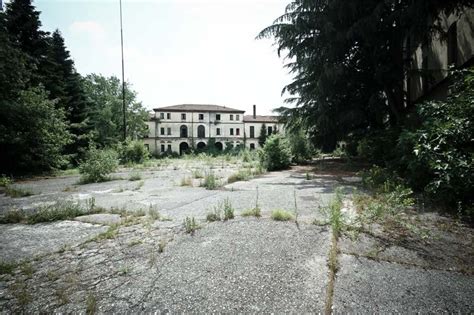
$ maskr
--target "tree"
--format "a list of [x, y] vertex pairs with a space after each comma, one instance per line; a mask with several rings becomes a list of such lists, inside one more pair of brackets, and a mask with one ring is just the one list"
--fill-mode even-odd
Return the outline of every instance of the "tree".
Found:
[[263, 153], [261, 156], [261, 163], [270, 171], [279, 170], [288, 168], [290, 164], [291, 156], [289, 145], [286, 139], [282, 135], [278, 134], [273, 134], [268, 137], [266, 142], [263, 148]]
[[[97, 74], [91, 74], [86, 77], [84, 81], [84, 89], [88, 97], [89, 104], [87, 109], [90, 127], [94, 130], [94, 141], [102, 146], [109, 146], [114, 145], [121, 141], [122, 137], [123, 116], [122, 109], [122, 88], [121, 81], [117, 78], [113, 76], [108, 78]], [[127, 133], [128, 137], [135, 139], [143, 137], [147, 132], [145, 121], [148, 119], [148, 114], [141, 102], [136, 101], [136, 92], [130, 89], [130, 85], [126, 83], [125, 96], [126, 109]]]
[[73, 60], [71, 59], [69, 51], [65, 47], [64, 40], [58, 29], [52, 35], [49, 41], [48, 56], [48, 75], [43, 78], [44, 87], [50, 92], [50, 98], [56, 102], [56, 107], [64, 110], [73, 141], [66, 147], [65, 153], [71, 156], [75, 162], [84, 155], [85, 150], [88, 146], [90, 135], [90, 131], [86, 123], [86, 115], [87, 101], [82, 82], [82, 77], [76, 72]]
[[8, 102], [4, 102], [0, 108], [0, 145], [2, 160], [0, 166], [1, 172], [8, 173], [14, 172], [29, 173], [35, 173], [59, 168], [67, 162], [62, 153], [64, 146], [70, 142], [70, 138], [64, 118], [63, 111], [55, 108], [54, 103], [48, 99], [46, 90], [39, 88], [32, 88], [25, 91], [20, 91], [17, 98]]
[[48, 62], [47, 58], [48, 42], [47, 44], [48, 33], [40, 30], [41, 24], [39, 17], [40, 12], [36, 11], [31, 0], [14, 0], [6, 4], [6, 29], [9, 35], [11, 42], [23, 52], [27, 57], [27, 66], [32, 72], [31, 78], [30, 82], [31, 86], [36, 86], [42, 82], [43, 73]]
[[333, 150], [337, 142], [352, 136], [363, 135], [369, 131], [401, 125], [411, 109], [404, 99], [403, 82], [406, 73], [408, 61], [405, 57], [404, 42], [410, 35], [411, 49], [424, 41], [439, 30], [438, 23], [433, 23], [442, 12], [446, 13], [455, 12], [465, 5], [472, 5], [472, 0], [443, 1], [421, 0], [390, 0], [386, 1], [366, 0], [355, 2], [340, 0], [327, 1], [317, 0], [295, 0], [288, 5], [285, 13], [270, 26], [261, 32], [257, 38], [270, 37], [275, 38], [279, 48], [278, 53], [285, 52], [291, 61], [286, 65], [294, 75], [294, 81], [283, 89], [291, 94], [288, 102], [295, 103], [296, 108], [281, 108], [280, 113], [286, 116], [290, 125], [293, 119], [302, 119], [313, 139], [327, 151]]
[[266, 141], [267, 137], [267, 129], [265, 123], [263, 123], [261, 127], [260, 134], [258, 140], [260, 147], [263, 147]]

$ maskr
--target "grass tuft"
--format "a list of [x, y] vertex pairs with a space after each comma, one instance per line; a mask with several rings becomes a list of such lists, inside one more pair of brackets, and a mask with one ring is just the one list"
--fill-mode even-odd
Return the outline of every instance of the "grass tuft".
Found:
[[254, 207], [256, 208], [248, 209], [246, 210], [241, 213], [241, 216], [246, 217], [253, 216], [258, 218], [261, 217], [261, 209], [258, 207]]
[[218, 183], [217, 178], [213, 172], [210, 172], [206, 174], [204, 178], [204, 181], [201, 186], [206, 188], [208, 190], [213, 190], [218, 188]]
[[271, 214], [271, 218], [276, 221], [288, 221], [293, 219], [293, 215], [289, 212], [281, 209], [276, 209], [278, 210], [273, 210]]
[[142, 179], [142, 177], [140, 173], [135, 171], [133, 172], [131, 172], [129, 177], [129, 181], [137, 181]]
[[35, 194], [31, 191], [30, 190], [18, 187], [14, 187], [10, 185], [7, 185], [5, 188], [5, 194], [13, 198], [17, 198], [26, 197], [34, 195]]

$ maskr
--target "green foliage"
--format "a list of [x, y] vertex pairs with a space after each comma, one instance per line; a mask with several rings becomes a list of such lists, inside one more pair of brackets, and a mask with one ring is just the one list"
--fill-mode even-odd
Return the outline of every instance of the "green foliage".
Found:
[[[94, 141], [101, 146], [111, 146], [116, 144], [123, 139], [123, 123], [122, 100], [122, 85], [120, 80], [115, 77], [106, 77], [96, 74], [92, 74], [87, 76], [83, 82], [83, 87], [89, 98], [90, 104], [88, 108], [88, 112], [90, 128], [94, 129]], [[130, 89], [130, 84], [126, 84], [125, 95], [126, 110], [127, 130], [127, 136], [132, 139], [141, 138], [148, 133], [145, 122], [148, 117], [148, 113], [141, 103], [136, 101], [136, 92]]]
[[63, 110], [55, 108], [54, 103], [47, 98], [47, 93], [42, 88], [35, 88], [24, 91], [20, 91], [17, 98], [9, 102], [2, 103], [0, 107], [0, 149], [2, 153], [0, 157], [0, 170], [28, 173], [54, 170], [61, 167], [67, 162], [63, 155], [63, 149], [71, 140], [64, 118]]
[[33, 194], [34, 193], [27, 189], [19, 187], [13, 187], [12, 185], [8, 185], [5, 189], [5, 194], [13, 198], [18, 198], [25, 197], [33, 195]]
[[134, 171], [130, 173], [129, 177], [129, 181], [134, 181], [141, 180], [142, 178], [141, 174], [137, 171]]
[[278, 209], [277, 210], [273, 210], [271, 214], [271, 218], [276, 221], [288, 221], [293, 219], [293, 215], [289, 212], [284, 210]]
[[261, 156], [261, 163], [270, 171], [279, 170], [288, 168], [290, 164], [291, 156], [290, 149], [287, 140], [279, 134], [274, 134], [267, 138], [266, 142], [263, 148]]
[[260, 147], [263, 147], [265, 145], [266, 141], [266, 140], [269, 135], [267, 135], [267, 128], [265, 123], [263, 123], [261, 127], [260, 133], [258, 139], [258, 140]]
[[239, 169], [238, 172], [233, 174], [228, 177], [228, 183], [231, 183], [239, 181], [245, 181], [249, 180], [252, 176], [251, 170], [247, 169]]
[[142, 164], [149, 159], [149, 153], [143, 142], [138, 140], [134, 141], [127, 140], [124, 144], [119, 147], [120, 157], [121, 162], [125, 164], [130, 163]]
[[0, 261], [0, 275], [7, 274], [13, 274], [13, 271], [17, 268], [18, 264], [13, 262], [9, 262], [1, 260]]
[[105, 150], [101, 150], [91, 147], [88, 152], [85, 160], [79, 166], [80, 173], [82, 174], [81, 181], [84, 183], [95, 182], [99, 182], [107, 180], [107, 175], [108, 175], [116, 170], [118, 166], [118, 155], [114, 150], [110, 149]]
[[337, 189], [334, 197], [331, 201], [327, 207], [327, 209], [329, 213], [329, 221], [333, 230], [333, 233], [336, 238], [336, 240], [342, 230], [343, 224], [343, 219], [341, 210], [342, 206], [342, 196], [340, 191], [338, 190]]
[[404, 42], [409, 36], [411, 47], [416, 47], [426, 41], [427, 37], [434, 36], [441, 23], [436, 23], [443, 16], [463, 7], [470, 0], [444, 1], [421, 0], [417, 1], [385, 1], [361, 0], [355, 5], [352, 1], [340, 0], [329, 1], [295, 0], [288, 5], [284, 14], [259, 34], [258, 38], [274, 38], [278, 48], [278, 54], [283, 55], [288, 61], [287, 66], [295, 75], [293, 81], [285, 87], [284, 91], [290, 94], [288, 101], [296, 104], [294, 108], [282, 108], [280, 112], [286, 119], [288, 125], [301, 122], [308, 130], [312, 139], [327, 152], [334, 151], [336, 143], [356, 133], [365, 133], [369, 130], [385, 129], [387, 123], [393, 126], [400, 125], [407, 111], [404, 101], [403, 81], [410, 59], [404, 57]]
[[204, 182], [200, 185], [208, 190], [213, 190], [218, 188], [219, 187], [218, 183], [217, 178], [213, 172], [210, 172], [206, 174], [204, 178]]
[[245, 210], [240, 214], [244, 217], [253, 216], [258, 218], [261, 217], [261, 211], [260, 207], [256, 206], [255, 208]]
[[474, 125], [473, 121], [474, 113], [474, 67], [458, 75], [455, 85], [451, 87], [453, 93], [444, 101], [435, 101], [422, 103], [417, 109], [421, 124], [418, 128], [414, 129], [405, 128], [400, 136], [398, 150], [403, 153], [402, 159], [407, 168], [403, 173], [408, 179], [410, 184], [414, 187], [420, 187], [432, 197], [450, 204], [454, 207], [458, 201], [466, 205], [472, 204], [473, 199], [474, 175], [473, 147], [472, 140], [474, 136]]
[[223, 209], [224, 217], [224, 221], [232, 219], [234, 219], [234, 209], [231, 202], [230, 202], [229, 198], [226, 198], [223, 203]]
[[301, 128], [299, 128], [290, 132], [287, 135], [292, 157], [292, 160], [296, 163], [300, 163], [308, 160], [312, 158], [314, 150], [310, 141], [307, 136]]
[[186, 217], [183, 223], [185, 230], [186, 233], [190, 234], [194, 234], [196, 230], [200, 228], [200, 227], [197, 223], [194, 217]]

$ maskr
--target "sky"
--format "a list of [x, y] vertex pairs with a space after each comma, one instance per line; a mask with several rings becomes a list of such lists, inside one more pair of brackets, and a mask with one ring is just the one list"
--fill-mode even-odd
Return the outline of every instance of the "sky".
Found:
[[[184, 103], [222, 105], [241, 109], [251, 114], [253, 104], [257, 104], [257, 115], [271, 114], [273, 109], [285, 104], [281, 92], [284, 86], [292, 81], [284, 64], [285, 60], [278, 57], [276, 47], [271, 39], [255, 40], [256, 35], [283, 13], [289, 0], [122, 0], [124, 36], [125, 78], [138, 93], [138, 98], [148, 109]], [[121, 77], [119, 0], [34, 0], [34, 4], [39, 11], [44, 30], [52, 31], [57, 28], [61, 31], [79, 73], [83, 74], [96, 73]]]

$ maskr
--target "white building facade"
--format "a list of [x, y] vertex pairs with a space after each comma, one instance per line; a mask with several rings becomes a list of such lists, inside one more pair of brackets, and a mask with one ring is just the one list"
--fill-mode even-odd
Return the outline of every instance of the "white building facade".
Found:
[[149, 132], [148, 137], [144, 139], [144, 143], [152, 154], [159, 155], [172, 152], [182, 154], [190, 150], [203, 150], [212, 142], [217, 150], [224, 150], [228, 147], [245, 147], [249, 149], [255, 149], [259, 147], [258, 139], [263, 125], [266, 130], [267, 134], [283, 131], [283, 124], [278, 121], [278, 116], [257, 116], [255, 104], [253, 115], [244, 116], [244, 111], [223, 106], [213, 105], [184, 104], [157, 108], [153, 110], [147, 123]]

